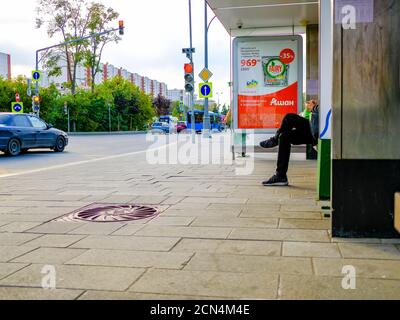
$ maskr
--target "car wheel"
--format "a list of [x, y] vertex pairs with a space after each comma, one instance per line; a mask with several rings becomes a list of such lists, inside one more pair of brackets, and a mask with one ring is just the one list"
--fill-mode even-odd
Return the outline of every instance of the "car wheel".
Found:
[[63, 137], [59, 136], [56, 141], [56, 146], [55, 144], [54, 151], [57, 152], [63, 152], [65, 148], [65, 139]]
[[14, 138], [10, 140], [7, 147], [6, 154], [10, 155], [11, 156], [18, 156], [21, 152], [21, 145], [19, 140]]

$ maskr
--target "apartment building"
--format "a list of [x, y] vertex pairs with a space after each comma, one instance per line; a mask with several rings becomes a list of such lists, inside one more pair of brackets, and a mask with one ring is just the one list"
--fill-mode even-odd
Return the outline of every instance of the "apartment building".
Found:
[[0, 77], [1, 77], [5, 79], [11, 79], [11, 57], [9, 54], [1, 53], [0, 54]]
[[[111, 64], [107, 63], [104, 64], [100, 63], [99, 70], [95, 77], [95, 84], [100, 84], [104, 81], [119, 76], [129, 81], [140, 88], [145, 93], [152, 96], [156, 96], [160, 94], [166, 98], [168, 93], [168, 88], [166, 84], [135, 73], [132, 73], [126, 69], [122, 68], [118, 68]], [[63, 89], [63, 84], [70, 81], [70, 77], [67, 71], [67, 65], [66, 61], [60, 61], [59, 64], [61, 71], [60, 76], [49, 76], [47, 71], [42, 72], [41, 86], [46, 87], [53, 83], [60, 89]], [[92, 82], [90, 68], [87, 68], [82, 65], [78, 65], [76, 77], [77, 81], [77, 87], [84, 88], [89, 88]], [[6, 70], [7, 62], [7, 57], [3, 58], [0, 55], [0, 63], [2, 67], [4, 59], [4, 70]], [[4, 74], [8, 76], [11, 72], [4, 71]]]

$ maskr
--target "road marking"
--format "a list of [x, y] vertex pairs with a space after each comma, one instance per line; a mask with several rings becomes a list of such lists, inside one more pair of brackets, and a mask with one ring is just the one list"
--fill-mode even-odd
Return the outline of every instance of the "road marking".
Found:
[[140, 154], [150, 152], [157, 151], [167, 147], [179, 143], [177, 142], [173, 142], [157, 148], [148, 149], [129, 153], [128, 153], [111, 156], [96, 159], [86, 160], [59, 165], [31, 170], [20, 172], [5, 174], [0, 174], [0, 179], [3, 178], [13, 177], [18, 176], [36, 173], [52, 170], [59, 169], [81, 165], [91, 163], [109, 160], [117, 159], [121, 158]]

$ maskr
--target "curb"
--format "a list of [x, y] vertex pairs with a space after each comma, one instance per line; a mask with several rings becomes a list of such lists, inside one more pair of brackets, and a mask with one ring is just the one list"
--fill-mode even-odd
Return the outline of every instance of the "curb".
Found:
[[108, 136], [117, 135], [135, 135], [146, 134], [149, 132], [145, 131], [129, 131], [127, 132], [84, 132], [72, 132], [68, 133], [68, 136], [103, 136], [110, 135]]

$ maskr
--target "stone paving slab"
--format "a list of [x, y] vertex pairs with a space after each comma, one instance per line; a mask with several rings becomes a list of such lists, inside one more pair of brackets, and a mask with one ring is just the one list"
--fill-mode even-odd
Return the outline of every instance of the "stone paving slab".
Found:
[[243, 299], [275, 299], [277, 295], [278, 281], [278, 276], [262, 273], [249, 274], [245, 273], [210, 272], [188, 271], [165, 270], [152, 269], [145, 273], [129, 290], [133, 292], [164, 294], [178, 295], [201, 296], [208, 297], [212, 296], [217, 297]]
[[87, 250], [79, 249], [57, 248], [39, 248], [35, 250], [21, 256], [12, 260], [12, 262], [29, 263], [34, 263], [38, 264], [44, 261], [48, 264], [52, 264], [56, 265], [59, 264], [63, 264], [68, 261], [84, 253]]
[[229, 236], [229, 239], [244, 240], [259, 240], [282, 241], [315, 242], [330, 242], [327, 230], [301, 230], [279, 229], [272, 229], [240, 228], [235, 228]]
[[0, 233], [0, 245], [3, 246], [16, 246], [21, 245], [29, 241], [39, 237], [40, 235], [36, 234], [20, 233]]
[[[113, 268], [93, 266], [56, 265], [56, 285], [57, 289], [70, 289], [95, 290], [126, 291], [134, 281], [136, 281], [143, 273], [145, 269], [123, 268]], [[17, 286], [42, 288], [42, 275], [43, 264], [33, 264], [0, 281], [0, 286]]]
[[224, 240], [198, 239], [182, 239], [173, 249], [174, 252], [190, 252], [195, 253], [199, 252], [204, 253], [227, 254], [240, 255], [250, 255], [273, 256], [280, 256], [282, 249], [282, 243], [275, 241], [246, 241]]
[[277, 228], [278, 224], [278, 219], [270, 218], [236, 218], [232, 217], [228, 219], [216, 215], [213, 217], [200, 217], [196, 218], [192, 225], [192, 226], [197, 227], [217, 227], [248, 228]]
[[119, 250], [142, 251], [169, 251], [179, 242], [180, 238], [154, 237], [126, 236], [89, 236], [82, 240], [77, 242], [70, 247], [73, 248], [101, 249], [113, 250], [111, 249]]
[[0, 262], [7, 262], [22, 255], [26, 253], [34, 250], [38, 248], [34, 246], [7, 246], [1, 245], [0, 248]]
[[66, 234], [78, 228], [83, 225], [84, 225], [84, 223], [70, 222], [56, 222], [52, 221], [41, 225], [37, 227], [30, 229], [29, 232], [39, 234]]
[[5, 224], [1, 227], [0, 228], [0, 232], [19, 233], [23, 233], [21, 232], [27, 231], [41, 224], [40, 222], [13, 222]]
[[28, 264], [20, 263], [0, 263], [0, 280], [28, 266]]
[[165, 226], [147, 225], [136, 233], [135, 235], [141, 236], [145, 236], [174, 237], [191, 238], [206, 239], [225, 239], [228, 237], [232, 230], [231, 228], [204, 227], [185, 227]]
[[120, 229], [126, 225], [126, 223], [86, 223], [80, 226], [78, 224], [77, 228], [73, 228], [72, 230], [67, 232], [68, 234], [83, 235], [107, 235], [111, 234]]
[[2, 286], [0, 289], [0, 300], [62, 300], [72, 300], [77, 299], [85, 291], [81, 290], [67, 290], [63, 289], [49, 290], [44, 290], [41, 288], [34, 288], [12, 287], [8, 287]]
[[279, 299], [292, 300], [371, 300], [396, 300], [400, 299], [400, 281], [391, 280], [357, 279], [356, 290], [344, 290], [342, 286], [343, 277], [327, 277], [305, 276], [282, 275], [280, 279], [279, 294]]
[[67, 262], [67, 264], [76, 265], [99, 266], [122, 267], [149, 268], [180, 269], [184, 267], [191, 258], [193, 254], [192, 253], [166, 252], [151, 252], [119, 250], [90, 249], [81, 255]]
[[86, 237], [87, 236], [79, 235], [62, 235], [54, 234], [56, 235], [49, 234], [47, 234], [26, 243], [27, 246], [37, 247], [60, 248], [64, 248], [68, 247], [82, 239]]
[[182, 301], [187, 300], [220, 300], [224, 298], [218, 297], [194, 296], [159, 294], [144, 293], [126, 292], [121, 292], [99, 291], [87, 291], [79, 297], [79, 300], [97, 301], [112, 300], [122, 300], [124, 301], [131, 300], [176, 300]]
[[313, 262], [316, 274], [322, 276], [343, 277], [342, 273], [344, 266], [351, 266], [355, 267], [357, 278], [380, 279], [400, 280], [400, 261], [396, 260], [377, 260], [355, 259], [328, 259], [314, 258]]
[[313, 243], [307, 242], [309, 243], [295, 242], [283, 242], [283, 256], [292, 257], [314, 257], [337, 258], [342, 258], [338, 247], [336, 244], [324, 243]]
[[301, 220], [295, 219], [280, 219], [279, 224], [279, 228], [284, 229], [292, 229], [321, 230], [330, 230], [331, 228], [331, 221], [329, 220], [317, 220], [299, 219]]
[[238, 255], [216, 254], [197, 253], [184, 268], [184, 270], [209, 271], [231, 272], [240, 273], [255, 273], [264, 272], [272, 274], [304, 274], [309, 275], [313, 274], [311, 259], [305, 258], [274, 257], [270, 256], [258, 256]]
[[393, 245], [383, 245], [365, 244], [343, 243], [339, 243], [339, 248], [344, 258], [377, 259], [400, 260], [400, 251]]

